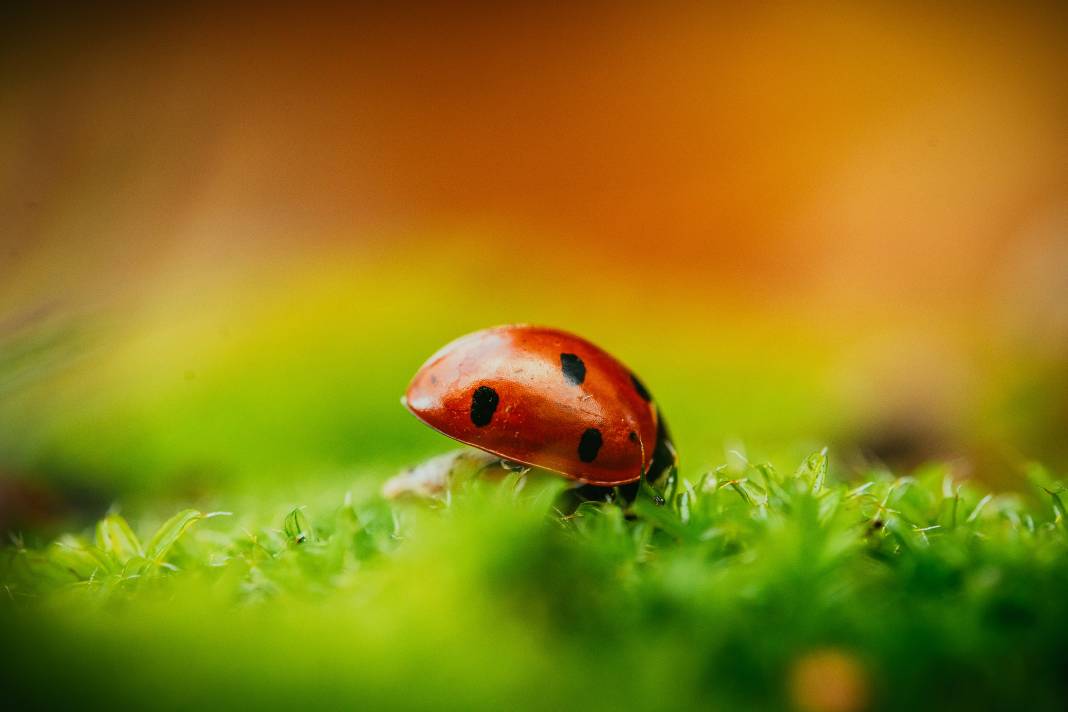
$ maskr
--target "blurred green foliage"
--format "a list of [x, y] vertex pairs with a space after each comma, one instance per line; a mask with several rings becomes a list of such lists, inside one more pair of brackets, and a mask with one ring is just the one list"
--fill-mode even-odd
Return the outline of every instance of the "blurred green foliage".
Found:
[[574, 709], [1019, 709], [1063, 709], [1068, 687], [1068, 544], [1061, 483], [1036, 465], [1033, 494], [987, 494], [956, 482], [947, 467], [931, 466], [909, 478], [872, 471], [862, 483], [833, 481], [824, 452], [816, 452], [791, 474], [736, 457], [695, 480], [682, 478], [663, 508], [642, 497], [630, 507], [588, 503], [567, 514], [557, 510], [560, 480], [514, 474], [500, 484], [465, 479], [446, 505], [391, 504], [374, 495], [329, 491], [302, 507], [241, 503], [230, 517], [188, 511], [134, 528], [115, 512], [103, 518], [92, 532], [37, 546], [16, 539], [0, 558], [4, 695], [17, 706], [154, 708]]
[[[481, 299], [461, 281], [434, 281], [435, 298], [427, 299], [425, 276], [442, 271], [442, 255], [405, 254], [393, 264], [306, 265], [269, 284], [230, 285], [216, 292], [193, 284], [163, 303], [144, 304], [131, 314], [45, 312], [0, 340], [0, 468], [42, 481], [96, 488], [107, 498], [149, 497], [284, 484], [297, 472], [321, 477], [351, 468], [378, 477], [442, 449], [442, 437], [419, 424], [398, 403], [410, 379], [425, 359], [456, 336], [500, 322], [547, 323], [583, 334], [620, 357], [652, 387], [683, 452], [706, 452], [692, 446], [743, 437], [754, 447], [823, 434], [842, 415], [825, 394], [826, 351], [787, 320], [758, 320], [742, 310], [711, 312], [696, 324], [690, 314], [659, 313], [654, 330], [636, 328], [626, 312], [637, 306], [609, 295], [590, 294], [590, 306], [614, 318], [574, 321], [574, 304], [543, 289], [517, 289], [502, 303]], [[492, 271], [489, 259], [474, 254], [465, 260], [466, 271]], [[647, 295], [644, 308], [652, 308], [656, 296]]]

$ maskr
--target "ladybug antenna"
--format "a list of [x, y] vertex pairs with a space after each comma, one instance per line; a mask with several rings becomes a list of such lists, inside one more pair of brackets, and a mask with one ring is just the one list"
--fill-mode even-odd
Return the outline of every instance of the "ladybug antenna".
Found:
[[[639, 433], [638, 440], [641, 452], [642, 470], [639, 479], [640, 484], [639, 486], [653, 501], [658, 506], [663, 506], [665, 502], [664, 498], [652, 487], [647, 478], [648, 473], [644, 465], [645, 461], [645, 449], [643, 440]], [[648, 469], [651, 469], [653, 463], [650, 461]]]
[[[645, 475], [648, 468], [645, 466], [646, 460], [646, 451], [644, 446], [644, 442], [640, 434], [637, 434], [638, 442], [640, 448], [641, 454], [641, 470], [640, 477], [644, 478]], [[650, 466], [653, 463], [649, 462]]]

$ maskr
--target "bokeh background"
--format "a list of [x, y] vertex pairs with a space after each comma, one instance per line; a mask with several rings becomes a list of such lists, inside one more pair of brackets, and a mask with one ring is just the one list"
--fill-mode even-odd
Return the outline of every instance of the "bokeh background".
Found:
[[828, 443], [845, 477], [854, 461], [906, 469], [931, 458], [950, 459], [960, 471], [1011, 488], [1029, 459], [1063, 469], [1068, 453], [1068, 20], [1062, 3], [872, 3], [835, 5], [527, 4], [274, 7], [183, 5], [6, 8], [0, 27], [0, 495], [5, 526], [32, 526], [85, 509], [96, 517], [110, 502], [166, 497], [187, 502], [222, 491], [316, 486], [332, 477], [373, 482], [451, 444], [406, 414], [397, 401], [415, 368], [442, 343], [464, 332], [503, 322], [537, 322], [573, 330], [606, 347], [643, 375], [663, 405], [689, 472], [722, 461], [727, 451], [797, 463], [797, 455]]

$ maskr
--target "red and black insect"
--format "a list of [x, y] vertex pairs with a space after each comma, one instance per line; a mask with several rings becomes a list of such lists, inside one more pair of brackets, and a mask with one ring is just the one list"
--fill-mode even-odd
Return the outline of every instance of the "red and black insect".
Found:
[[459, 338], [439, 350], [418, 370], [403, 400], [410, 411], [433, 428], [454, 439], [515, 462], [554, 471], [593, 488], [623, 486], [635, 493], [641, 478], [656, 484], [677, 462], [675, 450], [658, 408], [642, 382], [615, 358], [583, 338], [555, 329], [525, 325], [509, 325], [482, 330]]

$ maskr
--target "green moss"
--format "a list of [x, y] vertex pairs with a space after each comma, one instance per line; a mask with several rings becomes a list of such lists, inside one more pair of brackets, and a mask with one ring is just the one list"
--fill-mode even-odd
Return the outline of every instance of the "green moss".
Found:
[[185, 510], [159, 526], [133, 527], [113, 513], [92, 532], [37, 547], [8, 546], [0, 559], [5, 692], [12, 701], [57, 707], [211, 708], [348, 707], [367, 709], [721, 708], [728, 709], [830, 708], [820, 694], [839, 693], [856, 708], [1062, 708], [1068, 685], [1068, 543], [1058, 501], [1060, 485], [1038, 468], [1034, 495], [988, 495], [954, 483], [945, 468], [928, 467], [917, 480], [874, 473], [863, 484], [835, 482], [822, 453], [815, 453], [791, 476], [766, 466], [722, 465], [695, 482], [682, 480], [665, 508], [642, 498], [630, 508], [587, 504], [565, 517], [553, 508], [559, 485], [556, 480], [465, 484], [446, 507], [392, 506], [372, 494], [355, 497], [335, 490], [302, 508], [243, 504], [223, 518]]

